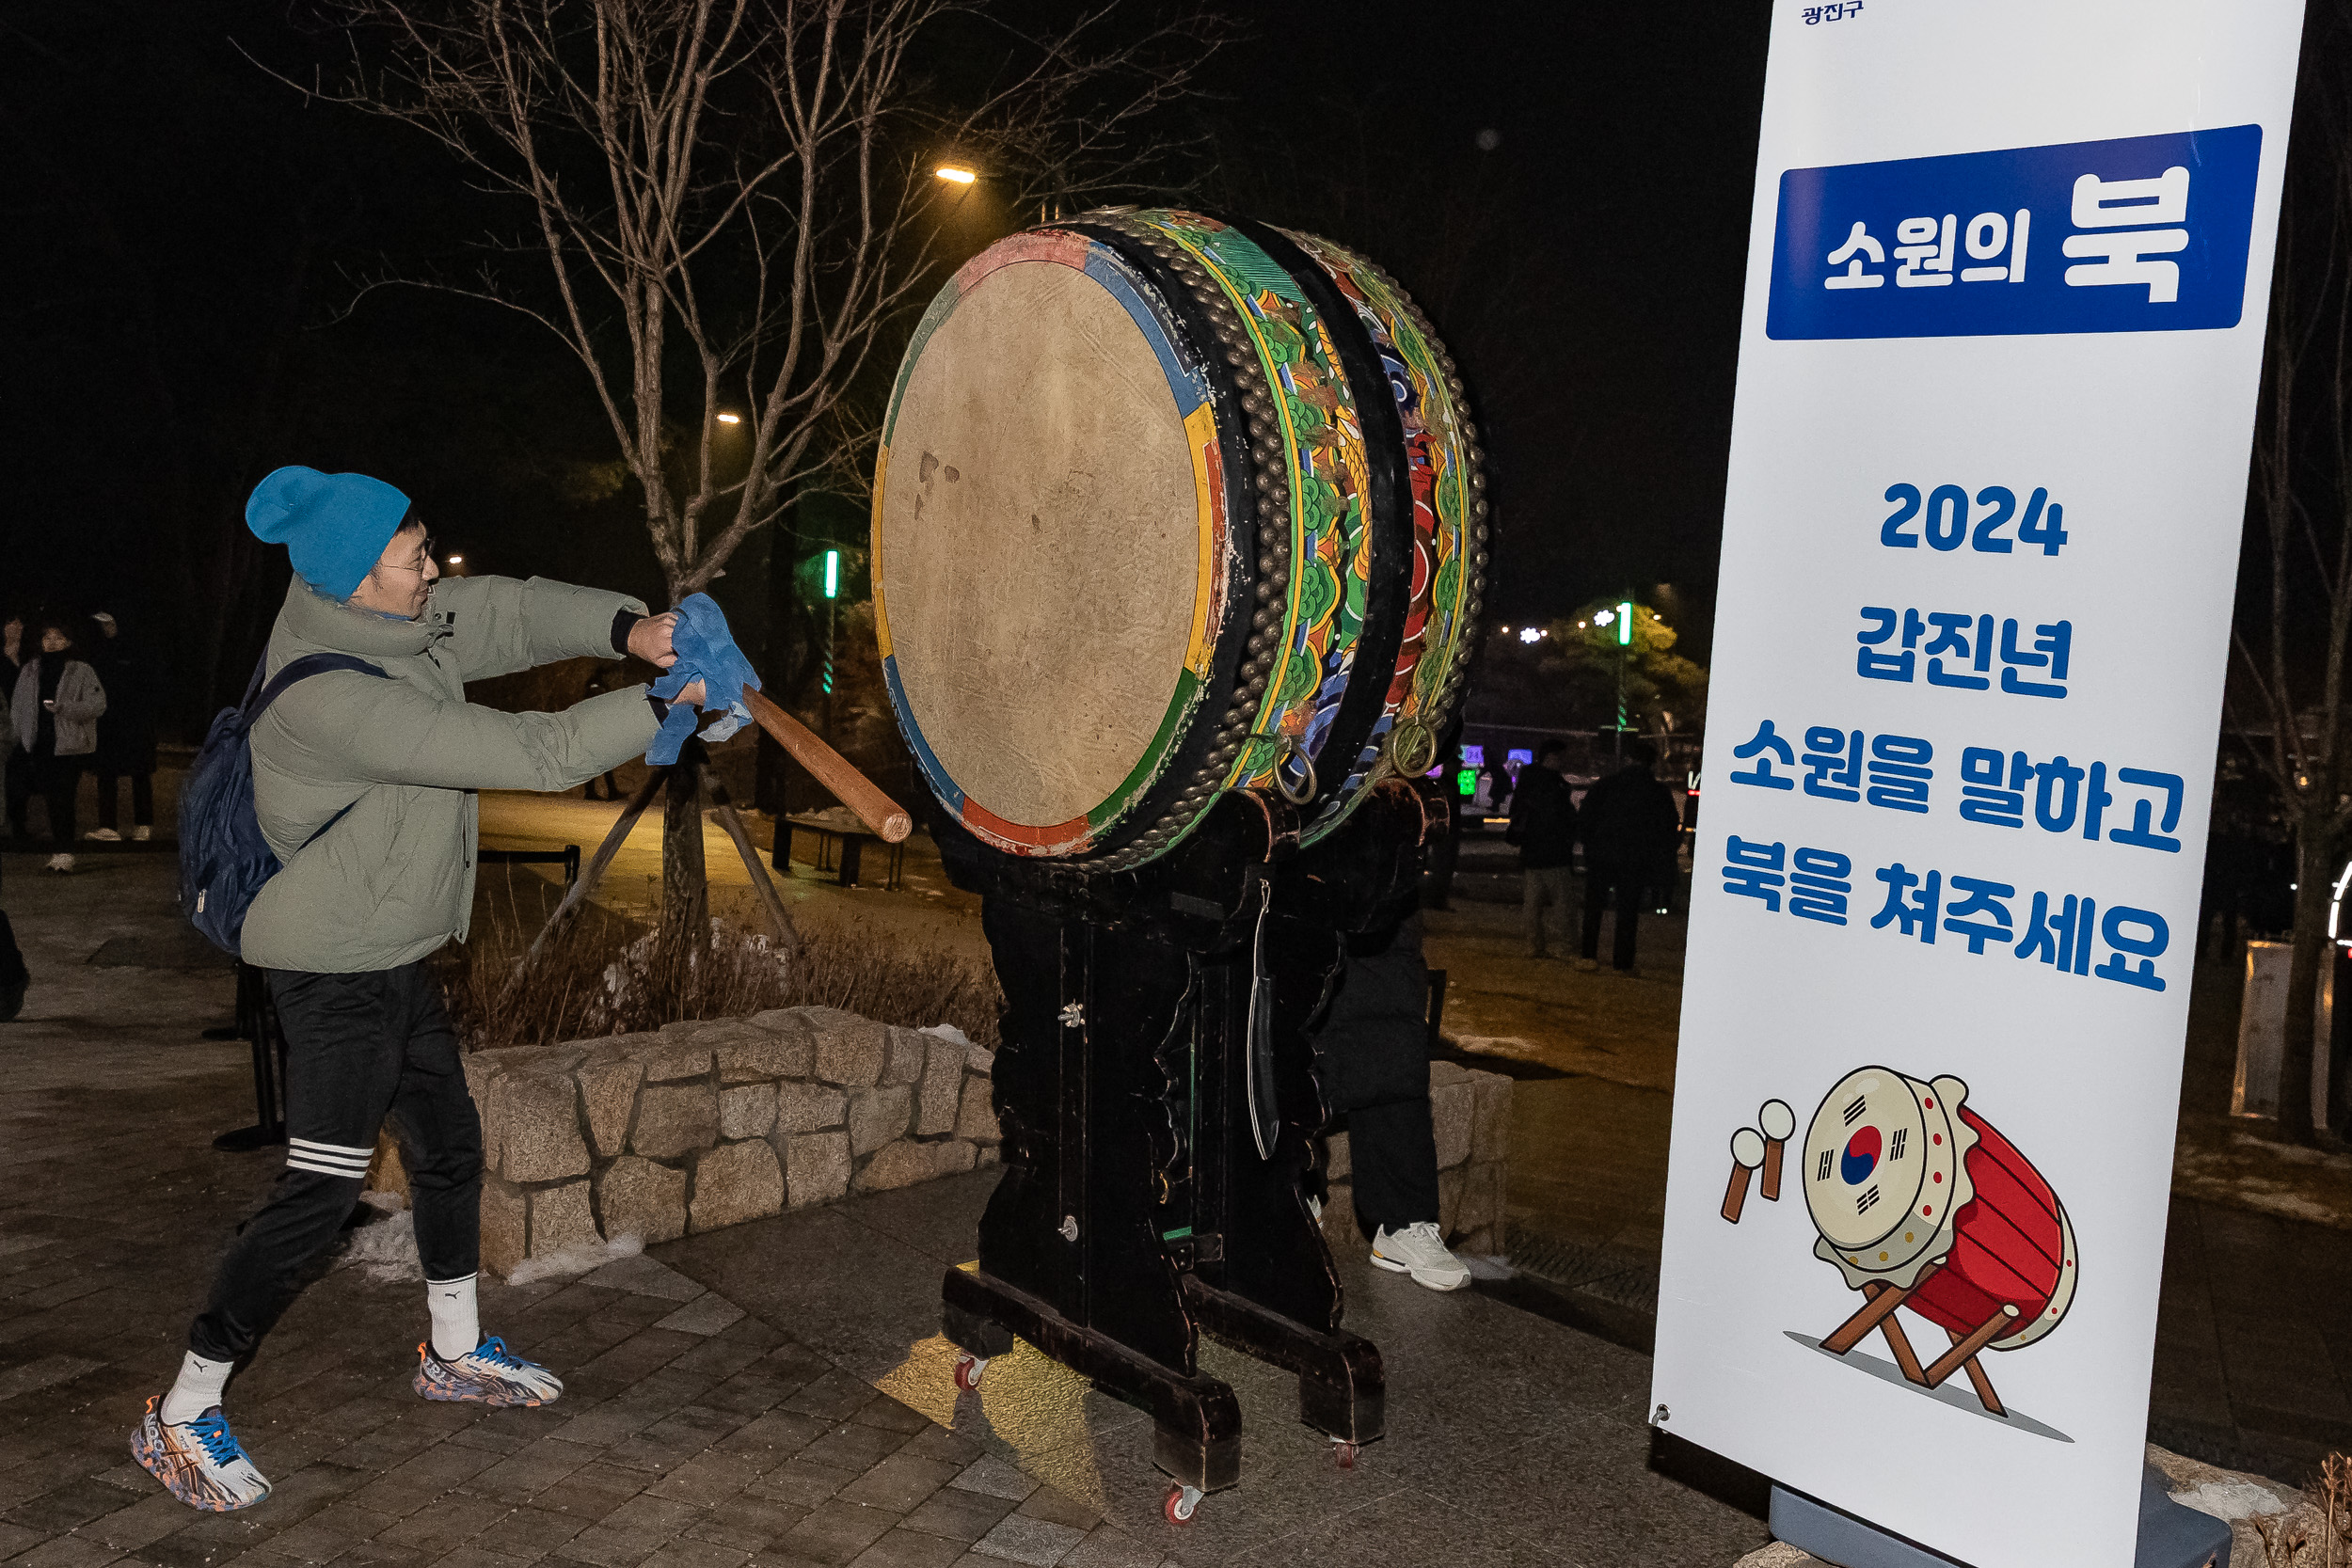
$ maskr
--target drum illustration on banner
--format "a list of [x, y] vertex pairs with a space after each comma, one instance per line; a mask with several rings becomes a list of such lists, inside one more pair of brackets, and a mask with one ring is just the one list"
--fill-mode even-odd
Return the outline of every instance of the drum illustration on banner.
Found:
[[[2054, 1189], [2027, 1159], [1967, 1102], [1970, 1087], [1958, 1077], [1917, 1078], [1873, 1065], [1850, 1072], [1824, 1096], [1805, 1133], [1799, 1166], [1819, 1259], [1833, 1265], [1865, 1302], [1823, 1339], [1790, 1332], [1788, 1338], [1843, 1360], [1875, 1331], [1883, 1338], [1904, 1384], [1931, 1394], [1963, 1371], [1985, 1414], [2063, 1442], [2070, 1439], [2038, 1422], [2011, 1417], [1979, 1358], [1982, 1351], [2014, 1351], [2042, 1341], [2063, 1322], [2077, 1291], [2080, 1260], [2072, 1221]], [[1764, 1168], [1763, 1197], [1779, 1196], [1782, 1143], [1794, 1132], [1790, 1108], [1775, 1099], [1759, 1110], [1760, 1131], [1743, 1126], [1732, 1135], [1733, 1168], [1721, 1214], [1739, 1224], [1753, 1170]], [[1944, 1332], [1949, 1348], [1923, 1364], [1897, 1314], [1905, 1309]]]

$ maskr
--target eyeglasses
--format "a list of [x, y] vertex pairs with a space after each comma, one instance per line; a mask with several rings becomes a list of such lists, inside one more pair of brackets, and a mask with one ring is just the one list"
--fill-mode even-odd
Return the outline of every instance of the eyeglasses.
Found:
[[412, 563], [391, 565], [386, 569], [412, 571], [421, 573], [435, 555], [437, 542], [434, 536], [427, 535], [423, 541], [422, 547], [418, 560]]

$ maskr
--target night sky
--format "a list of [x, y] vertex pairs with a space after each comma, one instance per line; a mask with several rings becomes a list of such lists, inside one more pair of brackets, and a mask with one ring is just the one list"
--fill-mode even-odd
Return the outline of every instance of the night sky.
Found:
[[[238, 504], [256, 478], [283, 462], [375, 472], [412, 493], [443, 539], [494, 570], [573, 576], [659, 596], [660, 581], [628, 496], [600, 492], [596, 468], [613, 454], [579, 368], [533, 326], [486, 307], [405, 290], [353, 297], [382, 264], [454, 276], [477, 263], [469, 244], [502, 215], [414, 134], [312, 102], [263, 73], [255, 58], [297, 75], [340, 46], [288, 0], [189, 6], [167, 0], [103, 0], [72, 8], [13, 8], [0, 29], [0, 129], [8, 136], [12, 231], [0, 291], [14, 373], [0, 380], [12, 458], [0, 601], [128, 613], [192, 649], [183, 701], [200, 708], [210, 670], [249, 664], [283, 581], [283, 564], [239, 541]], [[1483, 406], [1500, 504], [1496, 619], [1558, 614], [1599, 595], [1676, 583], [1701, 657], [1714, 578], [1768, 8], [1755, 0], [1696, 8], [1533, 5], [1418, 7], [1377, 0], [1349, 6], [1253, 5], [1238, 12], [1251, 35], [1213, 61], [1192, 124], [1209, 139], [1185, 177], [1207, 204], [1329, 234], [1375, 257], [1421, 298], [1448, 338]], [[762, 561], [739, 557], [731, 599]]]

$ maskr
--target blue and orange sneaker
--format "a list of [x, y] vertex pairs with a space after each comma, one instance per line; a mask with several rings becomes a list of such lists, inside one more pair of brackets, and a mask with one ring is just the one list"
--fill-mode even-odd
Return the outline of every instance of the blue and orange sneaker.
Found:
[[251, 1506], [268, 1497], [271, 1488], [230, 1433], [220, 1406], [214, 1406], [194, 1421], [175, 1424], [163, 1421], [160, 1415], [161, 1395], [149, 1400], [143, 1420], [131, 1438], [131, 1454], [177, 1498], [192, 1508], [211, 1512], [229, 1512]]
[[500, 1407], [535, 1407], [554, 1402], [563, 1392], [563, 1383], [550, 1370], [510, 1351], [500, 1337], [486, 1335], [475, 1350], [454, 1359], [442, 1359], [433, 1350], [429, 1339], [419, 1344], [421, 1363], [413, 1384], [417, 1392], [427, 1400], [475, 1402]]

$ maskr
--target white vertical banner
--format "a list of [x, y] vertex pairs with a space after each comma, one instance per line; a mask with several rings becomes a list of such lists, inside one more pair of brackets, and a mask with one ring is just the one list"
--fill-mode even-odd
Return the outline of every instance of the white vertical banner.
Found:
[[1779, 0], [1774, 11], [1747, 277], [1673, 1132], [1652, 1418], [1661, 1427], [1887, 1529], [1983, 1568], [2123, 1568], [2132, 1563], [2200, 880], [2302, 7], [2299, 0]]

